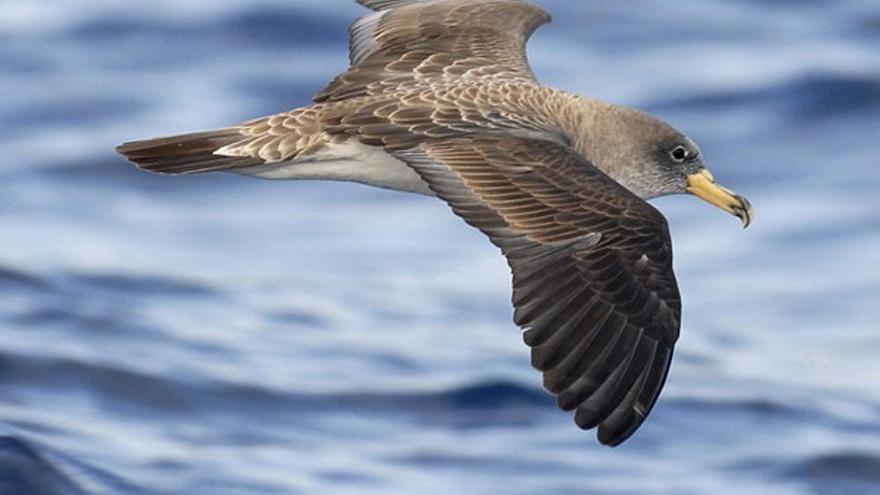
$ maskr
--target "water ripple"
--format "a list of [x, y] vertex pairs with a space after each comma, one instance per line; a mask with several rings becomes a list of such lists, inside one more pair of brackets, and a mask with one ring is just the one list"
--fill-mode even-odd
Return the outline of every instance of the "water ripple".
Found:
[[40, 358], [0, 352], [0, 371], [6, 378], [5, 387], [29, 386], [45, 388], [49, 390], [70, 390], [74, 387], [85, 388], [104, 400], [130, 403], [149, 410], [174, 413], [237, 409], [242, 406], [247, 409], [278, 410], [309, 412], [355, 410], [366, 413], [380, 413], [388, 411], [431, 412], [451, 411], [456, 412], [494, 411], [522, 408], [553, 408], [552, 399], [541, 391], [508, 382], [488, 382], [459, 386], [433, 392], [362, 392], [312, 393], [299, 394], [294, 391], [280, 391], [252, 385], [232, 382], [205, 382], [166, 378], [129, 369], [66, 358]]
[[344, 45], [338, 34], [345, 25], [331, 18], [310, 16], [305, 23], [306, 14], [294, 6], [286, 8], [258, 7], [244, 10], [218, 20], [206, 20], [199, 23], [189, 23], [159, 22], [155, 20], [120, 17], [91, 19], [67, 31], [64, 36], [75, 40], [96, 43], [108, 43], [134, 39], [155, 39], [182, 44], [204, 44], [219, 36], [253, 45], [276, 48], [280, 46], [301, 46], [331, 43]]
[[80, 284], [88, 289], [96, 289], [117, 294], [121, 293], [144, 296], [193, 297], [201, 297], [216, 296], [218, 292], [214, 289], [198, 282], [178, 280], [151, 275], [130, 275], [115, 273], [83, 273], [77, 274], [73, 273], [65, 277], [75, 284]]
[[5, 495], [88, 495], [64, 473], [39, 453], [35, 447], [19, 437], [9, 436], [0, 436], [0, 494]]
[[729, 111], [738, 107], [769, 108], [777, 108], [780, 114], [792, 122], [814, 122], [821, 119], [837, 118], [855, 114], [867, 108], [876, 108], [880, 103], [880, 78], [826, 73], [815, 73], [770, 86], [746, 90], [692, 95], [685, 98], [656, 102], [650, 106], [653, 110], [661, 111], [678, 109], [697, 110]]
[[30, 273], [3, 266], [0, 266], [0, 291], [16, 292], [23, 290], [31, 290], [48, 291], [52, 288], [52, 284], [48, 280]]
[[880, 454], [873, 454], [862, 452], [839, 452], [813, 456], [787, 469], [784, 474], [785, 478], [807, 481], [816, 494], [827, 495], [870, 494], [877, 493], [880, 488]]

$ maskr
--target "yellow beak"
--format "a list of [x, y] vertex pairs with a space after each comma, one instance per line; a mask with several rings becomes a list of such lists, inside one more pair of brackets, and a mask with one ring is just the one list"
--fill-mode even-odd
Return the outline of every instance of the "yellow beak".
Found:
[[749, 201], [734, 192], [716, 184], [714, 176], [707, 170], [703, 170], [702, 172], [689, 176], [687, 192], [696, 196], [719, 208], [724, 210], [740, 218], [743, 222], [745, 229], [751, 224], [753, 216], [753, 210]]

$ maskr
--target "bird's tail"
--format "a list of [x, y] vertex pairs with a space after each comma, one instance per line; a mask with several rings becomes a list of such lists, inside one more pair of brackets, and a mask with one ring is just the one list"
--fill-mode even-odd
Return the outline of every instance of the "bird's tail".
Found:
[[247, 157], [231, 157], [214, 154], [220, 148], [240, 141], [244, 137], [236, 127], [127, 143], [116, 147], [117, 151], [142, 169], [156, 173], [176, 175], [183, 175], [242, 168], [257, 165], [263, 162]]

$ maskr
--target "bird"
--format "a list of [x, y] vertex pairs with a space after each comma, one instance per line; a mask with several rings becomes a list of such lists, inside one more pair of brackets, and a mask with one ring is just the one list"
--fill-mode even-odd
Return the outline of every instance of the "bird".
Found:
[[522, 0], [356, 0], [371, 11], [350, 26], [350, 67], [317, 93], [310, 105], [216, 130], [126, 143], [116, 150], [143, 170], [163, 174], [182, 175], [221, 171], [271, 180], [321, 180], [344, 181], [439, 198], [467, 223], [483, 232], [507, 259], [512, 274], [514, 318], [531, 353], [531, 364], [543, 374], [543, 386], [583, 430], [596, 430], [599, 443], [616, 448], [634, 435], [652, 411], [666, 382], [681, 329], [682, 301], [673, 270], [672, 242], [667, 219], [647, 201], [666, 195], [691, 194], [737, 217], [748, 227], [754, 215], [749, 201], [717, 183], [696, 143], [672, 126], [644, 112], [542, 85], [530, 67], [525, 48], [534, 32], [552, 19], [544, 9]]

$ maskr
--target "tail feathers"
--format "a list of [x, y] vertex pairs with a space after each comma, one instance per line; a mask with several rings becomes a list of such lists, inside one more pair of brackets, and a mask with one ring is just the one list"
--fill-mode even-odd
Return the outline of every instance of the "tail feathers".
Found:
[[241, 140], [244, 136], [236, 129], [230, 128], [211, 131], [126, 143], [120, 146], [115, 150], [144, 170], [162, 174], [183, 175], [226, 170], [261, 165], [263, 161], [247, 157], [230, 157], [213, 154], [216, 150]]

